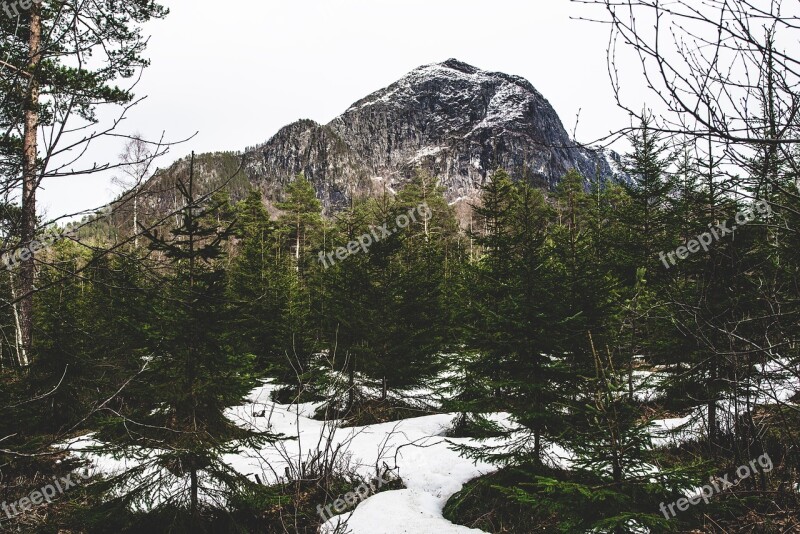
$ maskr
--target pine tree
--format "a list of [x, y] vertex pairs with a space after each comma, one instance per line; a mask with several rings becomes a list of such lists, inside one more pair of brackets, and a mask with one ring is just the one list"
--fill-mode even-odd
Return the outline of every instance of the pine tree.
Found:
[[[609, 352], [603, 355], [597, 351], [590, 334], [588, 339], [595, 367], [593, 374], [581, 378], [572, 392], [571, 412], [574, 417], [565, 444], [575, 455], [567, 476], [540, 475], [532, 472], [529, 481], [504, 491], [519, 502], [554, 517], [561, 532], [591, 532], [624, 533], [637, 531], [643, 528], [667, 531], [671, 526], [668, 520], [659, 513], [659, 503], [669, 502], [679, 495], [681, 490], [696, 484], [699, 479], [691, 470], [661, 468], [656, 476], [652, 470], [657, 461], [651, 439], [650, 419], [642, 415], [641, 406], [628, 395], [627, 373], [616, 368], [613, 355]], [[653, 478], [658, 478], [658, 483], [653, 483]]]
[[141, 460], [141, 464], [108, 481], [109, 500], [104, 509], [120, 504], [134, 509], [148, 509], [157, 514], [172, 513], [176, 523], [201, 529], [201, 510], [209, 506], [224, 507], [250, 484], [223, 461], [223, 455], [236, 452], [242, 445], [259, 446], [272, 436], [238, 427], [224, 416], [224, 409], [242, 403], [246, 394], [255, 384], [251, 371], [252, 359], [234, 352], [228, 341], [226, 318], [230, 308], [226, 298], [224, 273], [220, 267], [224, 243], [232, 233], [232, 226], [222, 228], [202, 224], [218, 206], [199, 205], [194, 194], [194, 158], [188, 178], [177, 183], [185, 205], [180, 211], [180, 224], [167, 236], [144, 230], [151, 250], [161, 252], [167, 261], [158, 280], [161, 298], [149, 323], [150, 341], [147, 369], [133, 387], [142, 399], [149, 397], [150, 401], [127, 407], [109, 420], [102, 437], [110, 441], [110, 448]]
[[[92, 413], [95, 407], [111, 397], [127, 380], [136, 375], [140, 368], [140, 358], [147, 346], [146, 327], [153, 295], [145, 284], [141, 267], [134, 258], [127, 256], [109, 257], [101, 250], [90, 254], [67, 240], [56, 244], [53, 253], [57, 268], [45, 267], [40, 274], [43, 290], [37, 303], [37, 321], [41, 328], [41, 336], [34, 345], [40, 356], [31, 367], [31, 385], [37, 395], [53, 390], [45, 409], [38, 408], [37, 420], [41, 427], [55, 432], [66, 430]], [[113, 406], [126, 400], [126, 392], [114, 398]]]
[[542, 193], [521, 182], [513, 183], [505, 172], [498, 170], [484, 188], [483, 204], [474, 209], [484, 224], [484, 233], [474, 237], [484, 254], [472, 268], [472, 306], [467, 319], [468, 345], [474, 352], [467, 367], [461, 394], [456, 405], [463, 412], [475, 414], [482, 432], [497, 432], [497, 428], [481, 417], [485, 414], [508, 411], [522, 433], [509, 448], [502, 451], [489, 447], [461, 449], [471, 456], [504, 463], [535, 465], [541, 464], [545, 440], [560, 434], [560, 414], [552, 406], [558, 402], [558, 387], [563, 378], [562, 364], [553, 357], [556, 347], [552, 333], [557, 319], [556, 302], [552, 297], [552, 281], [546, 248], [548, 227], [551, 212]]
[[450, 325], [447, 307], [450, 287], [458, 262], [462, 260], [457, 244], [458, 227], [453, 210], [446, 202], [443, 189], [437, 186], [436, 179], [420, 170], [397, 196], [393, 219], [397, 225], [399, 221], [411, 219], [406, 228], [398, 229], [401, 244], [393, 260], [398, 266], [396, 278], [398, 292], [395, 302], [399, 308], [396, 316], [398, 321], [390, 368], [394, 383], [406, 386], [421, 385], [441, 369], [441, 353], [452, 339], [445, 338]]
[[[0, 18], [0, 54], [4, 58], [0, 66], [0, 86], [3, 96], [0, 117], [4, 132], [0, 139], [0, 169], [13, 185], [21, 174], [21, 212], [19, 234], [21, 245], [28, 249], [36, 237], [37, 223], [36, 195], [44, 178], [55, 171], [47, 168], [54, 155], [72, 149], [79, 155], [93, 142], [110, 131], [80, 138], [71, 138], [67, 134], [97, 122], [97, 108], [103, 104], [126, 105], [134, 100], [133, 91], [119, 87], [120, 80], [133, 76], [137, 69], [147, 66], [148, 62], [142, 55], [147, 43], [140, 26], [152, 19], [163, 18], [169, 11], [155, 1], [138, 1], [123, 9], [113, 0], [101, 1], [64, 6], [32, 1], [25, 10], [13, 6], [17, 16], [8, 16], [12, 7], [3, 3], [5, 11]], [[35, 286], [35, 252], [21, 262], [19, 277], [21, 334], [25, 353], [30, 352], [33, 335], [33, 313]], [[48, 128], [52, 134], [51, 143], [41, 147], [39, 134]], [[56, 174], [63, 176], [63, 169]]]
[[286, 187], [284, 200], [276, 204], [283, 213], [279, 220], [289, 248], [292, 252], [297, 270], [302, 275], [310, 263], [311, 257], [308, 253], [308, 241], [314, 238], [315, 232], [319, 231], [322, 224], [321, 216], [322, 210], [321, 204], [312, 185], [303, 174], [299, 174]]
[[[325, 315], [322, 319], [323, 331], [327, 352], [334, 369], [343, 371], [348, 378], [347, 398], [339, 408], [343, 413], [352, 410], [358, 397], [356, 376], [357, 370], [363, 371], [363, 366], [372, 356], [368, 343], [368, 333], [376, 320], [380, 320], [369, 306], [368, 290], [372, 283], [368, 253], [353, 254], [340, 262], [337, 258], [332, 264], [324, 257], [331, 252], [325, 247], [320, 251], [322, 263], [320, 279], [324, 285]], [[370, 233], [371, 210], [366, 202], [357, 202], [353, 207], [339, 214], [326, 239], [332, 252], [348, 243], [357, 241], [361, 236]]]
[[259, 192], [253, 190], [236, 208], [236, 224], [234, 228], [239, 245], [237, 254], [228, 272], [228, 288], [232, 303], [232, 319], [229, 327], [236, 333], [235, 345], [240, 353], [255, 355], [257, 367], [284, 381], [293, 379], [285, 354], [291, 334], [288, 330], [286, 315], [289, 301], [289, 287], [291, 283], [291, 259], [280, 253], [280, 237], [274, 224], [270, 219]]
[[[390, 389], [400, 389], [425, 383], [440, 367], [439, 355], [444, 346], [444, 331], [449, 323], [442, 290], [448, 261], [455, 261], [456, 254], [450, 248], [457, 232], [457, 223], [439, 188], [430, 176], [418, 173], [396, 198], [385, 196], [357, 203], [354, 207], [338, 216], [335, 230], [327, 239], [343, 247], [348, 243], [365, 243], [344, 259], [331, 262], [323, 249], [320, 257], [326, 267], [324, 274], [329, 289], [327, 309], [332, 320], [328, 327], [329, 346], [336, 347], [352, 384], [356, 371], [379, 384], [382, 399], [386, 398]], [[386, 227], [386, 236], [380, 228]]]
[[285, 238], [285, 246], [291, 253], [295, 272], [288, 281], [283, 334], [283, 358], [286, 364], [286, 369], [291, 369], [292, 382], [297, 382], [297, 378], [308, 372], [311, 359], [317, 348], [314, 332], [313, 311], [316, 297], [311, 294], [311, 284], [317, 258], [312, 253], [319, 238], [323, 227], [321, 203], [317, 198], [313, 185], [301, 173], [286, 187], [285, 200], [276, 204], [283, 211], [278, 220], [279, 230]]
[[627, 282], [633, 284], [637, 267], [655, 267], [659, 252], [667, 250], [666, 243], [670, 242], [666, 234], [667, 227], [670, 222], [670, 197], [675, 188], [674, 178], [668, 172], [673, 160], [660, 136], [653, 131], [649, 121], [644, 121], [636, 131], [629, 138], [633, 148], [631, 153], [626, 157], [625, 170], [632, 180], [622, 184], [631, 200], [627, 210], [620, 214], [630, 231], [627, 249], [630, 256]]
[[588, 193], [585, 188], [585, 180], [577, 171], [571, 170], [562, 178], [552, 195], [555, 206], [554, 221], [550, 232], [552, 267], [558, 274], [555, 278], [557, 285], [553, 289], [560, 297], [558, 329], [551, 334], [559, 338], [559, 353], [564, 354], [573, 373], [584, 372], [593, 368], [592, 358], [586, 347], [586, 332], [591, 332], [604, 343], [609, 341], [610, 330], [608, 324], [609, 317], [615, 313], [621, 283], [613, 271], [609, 247], [600, 245], [598, 239], [610, 240], [613, 236], [608, 229], [609, 219], [602, 216], [599, 205], [606, 200], [607, 192]]
[[443, 333], [446, 327], [446, 314], [443, 308], [445, 278], [448, 249], [456, 231], [456, 223], [454, 215], [432, 177], [420, 171], [404, 188], [396, 198], [384, 202], [377, 211], [376, 222], [384, 221], [394, 231], [391, 236], [373, 245], [369, 250], [374, 283], [371, 299], [381, 324], [375, 325], [372, 345], [379, 348], [371, 361], [372, 375], [382, 380], [384, 393], [389, 386], [401, 388], [420, 385], [433, 376], [440, 367], [440, 354], [444, 346]]

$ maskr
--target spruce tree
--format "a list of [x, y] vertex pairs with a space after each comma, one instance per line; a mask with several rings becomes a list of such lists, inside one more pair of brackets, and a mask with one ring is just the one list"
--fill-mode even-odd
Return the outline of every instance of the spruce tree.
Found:
[[307, 180], [303, 174], [299, 174], [286, 186], [285, 199], [275, 205], [283, 212], [279, 220], [282, 231], [286, 239], [286, 245], [294, 258], [296, 269], [302, 275], [310, 264], [312, 260], [309, 250], [308, 242], [315, 238], [322, 224], [321, 214], [322, 208], [312, 184]]
[[288, 279], [283, 335], [283, 357], [296, 381], [296, 377], [308, 372], [311, 358], [318, 348], [314, 334], [314, 322], [312, 314], [319, 296], [311, 293], [311, 284], [317, 260], [313, 253], [323, 228], [321, 203], [317, 198], [313, 185], [300, 173], [286, 188], [285, 199], [276, 206], [283, 211], [278, 220], [279, 230], [284, 237], [284, 247], [291, 255], [295, 273]]
[[320, 251], [321, 272], [320, 277], [324, 285], [325, 314], [322, 320], [326, 349], [329, 360], [334, 369], [344, 372], [347, 378], [347, 399], [341, 401], [338, 410], [351, 411], [358, 398], [356, 372], [364, 372], [364, 365], [372, 356], [368, 343], [368, 333], [378, 319], [369, 306], [368, 289], [372, 281], [368, 254], [363, 252], [351, 255], [340, 261], [333, 256], [326, 259], [326, 255], [370, 232], [371, 211], [366, 202], [356, 202], [354, 206], [338, 215], [326, 238], [327, 246]]
[[238, 252], [232, 262], [228, 274], [228, 289], [232, 302], [232, 315], [230, 327], [236, 334], [235, 345], [240, 353], [255, 355], [257, 368], [266, 371], [282, 381], [292, 380], [291, 369], [285, 353], [290, 345], [291, 333], [288, 329], [287, 318], [292, 265], [289, 257], [281, 253], [280, 238], [275, 225], [270, 219], [259, 192], [253, 191], [236, 206], [236, 224], [234, 229], [238, 244]]
[[590, 193], [586, 191], [584, 178], [575, 170], [571, 170], [559, 182], [551, 196], [555, 206], [554, 220], [548, 234], [551, 245], [550, 255], [553, 269], [558, 273], [554, 278], [555, 284], [552, 290], [560, 295], [557, 326], [551, 334], [559, 339], [559, 353], [566, 355], [566, 362], [574, 373], [584, 372], [593, 368], [592, 358], [586, 346], [586, 333], [590, 332], [604, 343], [610, 338], [609, 319], [616, 311], [616, 303], [620, 288], [620, 281], [613, 271], [610, 247], [599, 244], [600, 239], [613, 240], [612, 228], [608, 218], [602, 216], [600, 204], [605, 201], [607, 192]]
[[484, 253], [472, 268], [472, 306], [467, 317], [468, 345], [474, 352], [470, 358], [457, 404], [460, 410], [475, 415], [482, 433], [499, 431], [482, 416], [497, 412], [509, 411], [522, 436], [514, 440], [511, 447], [500, 450], [491, 447], [462, 447], [468, 455], [502, 463], [538, 465], [542, 462], [545, 440], [554, 438], [561, 432], [560, 413], [552, 407], [559, 401], [558, 387], [563, 378], [563, 364], [555, 358], [556, 346], [552, 333], [557, 319], [556, 300], [552, 298], [552, 281], [547, 250], [547, 233], [551, 212], [541, 192], [522, 182], [514, 183], [504, 171], [497, 171], [484, 188], [483, 204], [474, 208], [483, 223], [484, 232], [473, 237]]
[[224, 415], [225, 409], [242, 403], [246, 394], [255, 384], [251, 358], [234, 352], [227, 337], [229, 305], [226, 296], [224, 272], [220, 268], [224, 244], [232, 232], [232, 227], [202, 224], [217, 207], [199, 202], [194, 190], [193, 157], [189, 176], [177, 182], [183, 201], [179, 224], [168, 236], [142, 229], [151, 250], [161, 252], [167, 263], [160, 266], [159, 299], [148, 327], [150, 338], [149, 353], [144, 359], [148, 367], [131, 386], [140, 396], [151, 400], [125, 407], [110, 418], [101, 437], [111, 442], [103, 447], [137, 460], [140, 464], [107, 481], [107, 501], [102, 508], [112, 513], [116, 505], [150, 512], [193, 531], [202, 531], [201, 511], [210, 508], [227, 506], [248, 488], [249, 482], [224, 462], [223, 455], [237, 452], [244, 445], [258, 447], [271, 437], [266, 434], [238, 427]]
[[394, 259], [400, 266], [398, 278], [400, 310], [398, 314], [399, 328], [395, 349], [394, 373], [403, 385], [419, 385], [424, 383], [441, 369], [441, 352], [455, 340], [447, 335], [451, 325], [448, 307], [452, 302], [455, 275], [463, 258], [457, 242], [458, 226], [453, 209], [444, 199], [444, 191], [432, 176], [423, 171], [419, 171], [396, 197], [395, 221], [405, 218], [414, 218], [405, 229], [400, 230], [401, 247]]

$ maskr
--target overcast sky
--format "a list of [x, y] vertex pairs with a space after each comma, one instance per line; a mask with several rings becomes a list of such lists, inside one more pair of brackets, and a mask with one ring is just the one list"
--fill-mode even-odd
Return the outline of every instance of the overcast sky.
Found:
[[[123, 129], [157, 139], [163, 130], [171, 140], [198, 134], [193, 140], [176, 148], [158, 163], [162, 168], [192, 151], [238, 150], [269, 139], [279, 128], [302, 117], [327, 123], [365, 95], [388, 85], [419, 65], [456, 58], [483, 69], [519, 75], [529, 80], [552, 104], [571, 134], [579, 108], [581, 112], [578, 140], [589, 142], [629, 122], [626, 115], [616, 108], [606, 70], [607, 27], [572, 18], [599, 14], [595, 8], [564, 0], [281, 0], [164, 0], [172, 12], [165, 20], [149, 23], [145, 33], [151, 36], [147, 54], [152, 62], [135, 92], [148, 98], [132, 111]], [[106, 176], [51, 180], [40, 195], [40, 207], [51, 217], [103, 205], [120, 192]], [[116, 161], [122, 146], [107, 144], [91, 153], [92, 161]]]

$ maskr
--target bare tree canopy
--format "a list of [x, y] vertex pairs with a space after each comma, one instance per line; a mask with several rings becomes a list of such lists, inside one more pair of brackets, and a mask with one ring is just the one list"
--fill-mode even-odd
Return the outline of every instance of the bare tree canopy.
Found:
[[661, 132], [713, 139], [717, 142], [754, 145], [784, 145], [798, 142], [798, 121], [800, 70], [798, 51], [800, 35], [800, 3], [775, 0], [684, 0], [666, 2], [659, 0], [572, 0], [581, 4], [591, 4], [605, 8], [606, 17], [594, 21], [609, 24], [608, 64], [610, 77], [618, 104], [641, 122], [645, 117], [640, 104], [627, 102], [623, 94], [630, 72], [621, 73], [619, 66], [620, 44], [639, 60], [647, 87], [667, 110], [656, 126]]

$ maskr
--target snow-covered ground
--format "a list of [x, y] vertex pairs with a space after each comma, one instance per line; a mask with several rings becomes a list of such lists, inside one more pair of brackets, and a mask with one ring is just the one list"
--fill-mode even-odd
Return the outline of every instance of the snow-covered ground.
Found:
[[[448, 442], [459, 444], [474, 443], [469, 439], [445, 438], [444, 434], [453, 421], [454, 414], [433, 415], [382, 424], [336, 429], [334, 425], [309, 418], [317, 406], [313, 404], [286, 405], [274, 403], [269, 398], [274, 385], [266, 383], [251, 392], [246, 405], [229, 410], [229, 416], [239, 424], [286, 435], [295, 438], [271, 444], [259, 450], [246, 449], [235, 455], [225, 456], [224, 461], [254, 481], [257, 474], [261, 482], [270, 483], [283, 476], [286, 468], [300, 465], [311, 452], [324, 448], [329, 443], [334, 447], [341, 446], [342, 457], [365, 479], [375, 478], [378, 469], [389, 468], [402, 478], [406, 488], [378, 493], [363, 500], [353, 512], [333, 517], [324, 527], [331, 532], [338, 521], [347, 520], [349, 530], [354, 534], [426, 534], [475, 533], [481, 531], [452, 524], [441, 516], [443, 507], [452, 495], [460, 490], [465, 482], [495, 469], [491, 466], [461, 457]], [[92, 462], [95, 472], [112, 473], [131, 467], [135, 461], [115, 459], [86, 452], [86, 448], [97, 443], [89, 436], [68, 443], [68, 449]]]
[[[444, 434], [451, 425], [454, 415], [431, 415], [401, 421], [358, 427], [335, 429], [331, 425], [308, 418], [317, 406], [312, 404], [278, 405], [270, 401], [270, 386], [266, 385], [251, 394], [251, 405], [232, 410], [231, 416], [235, 420], [253, 427], [299, 437], [295, 440], [259, 451], [256, 455], [244, 454], [225, 459], [241, 473], [262, 473], [265, 458], [274, 468], [286, 463], [287, 447], [291, 462], [325, 444], [329, 435], [334, 446], [343, 445], [343, 451], [361, 476], [368, 479], [376, 476], [376, 466], [386, 465], [402, 478], [407, 489], [382, 492], [367, 498], [358, 505], [352, 514], [344, 515], [353, 534], [386, 533], [461, 533], [481, 531], [454, 525], [442, 517], [442, 510], [450, 496], [459, 491], [466, 481], [493, 470], [489, 464], [476, 464], [462, 457], [445, 441]], [[253, 417], [251, 406], [266, 410], [264, 418]], [[468, 443], [466, 439], [448, 439], [455, 443]], [[336, 524], [337, 517], [327, 522], [332, 526]]]

